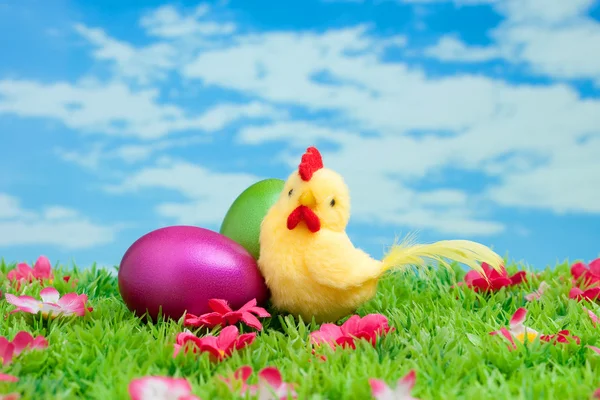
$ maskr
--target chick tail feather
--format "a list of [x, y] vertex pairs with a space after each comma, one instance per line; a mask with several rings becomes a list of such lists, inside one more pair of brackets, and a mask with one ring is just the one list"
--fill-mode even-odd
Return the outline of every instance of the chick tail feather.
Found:
[[411, 265], [421, 267], [425, 267], [428, 259], [436, 261], [447, 268], [451, 268], [450, 264], [445, 260], [450, 260], [465, 264], [474, 270], [485, 276], [485, 275], [480, 263], [485, 262], [497, 271], [502, 271], [503, 259], [488, 247], [484, 245], [471, 241], [465, 240], [449, 240], [441, 241], [430, 244], [411, 244], [410, 238], [405, 240], [392, 246], [382, 261], [382, 273], [392, 269], [400, 269]]

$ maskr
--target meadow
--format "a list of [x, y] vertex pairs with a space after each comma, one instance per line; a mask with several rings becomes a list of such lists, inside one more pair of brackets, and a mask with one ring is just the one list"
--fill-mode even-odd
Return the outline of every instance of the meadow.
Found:
[[[540, 271], [528, 272], [509, 283], [510, 277], [524, 269], [519, 265], [508, 265], [506, 277], [492, 277], [483, 283], [464, 284], [465, 272], [456, 265], [453, 270], [433, 269], [389, 273], [380, 282], [377, 297], [356, 311], [359, 316], [375, 315], [388, 321], [389, 327], [372, 336], [346, 338], [347, 346], [314, 343], [310, 334], [321, 329], [318, 325], [282, 315], [265, 306], [271, 317], [258, 318], [262, 326], [258, 330], [240, 322], [233, 324], [243, 333], [252, 333], [252, 341], [220, 358], [224, 353], [200, 347], [174, 355], [175, 345], [185, 328], [184, 319], [149, 322], [136, 317], [126, 307], [120, 297], [115, 273], [105, 269], [52, 266], [52, 277], [8, 278], [16, 264], [0, 264], [1, 299], [0, 354], [3, 359], [0, 399], [12, 392], [13, 398], [66, 400], [71, 399], [229, 399], [244, 398], [240, 393], [241, 384], [231, 378], [240, 367], [251, 366], [254, 372], [248, 377], [248, 385], [256, 387], [258, 371], [266, 367], [275, 367], [300, 399], [356, 399], [387, 398], [374, 396], [375, 378], [394, 389], [398, 380], [413, 371], [417, 382], [397, 389], [396, 399], [431, 399], [590, 399], [600, 384], [600, 326], [596, 326], [597, 305], [585, 297], [592, 292], [573, 292], [574, 287], [595, 282], [594, 270], [587, 269], [574, 273], [567, 263]], [[81, 315], [43, 315], [46, 306], [10, 313], [17, 308], [7, 300], [10, 294], [38, 299], [42, 288], [55, 287], [62, 297], [69, 292], [88, 295]], [[160, 390], [167, 391], [167, 386], [151, 385], [134, 396], [130, 395], [130, 383], [147, 376], [184, 378], [189, 383], [190, 395], [160, 397]], [[46, 340], [46, 345], [31, 346], [12, 356], [6, 354], [8, 344], [21, 330]], [[490, 334], [510, 325], [510, 319], [517, 310], [526, 310], [523, 325], [513, 326], [513, 332]], [[218, 327], [187, 327], [194, 336], [218, 335], [225, 329]], [[519, 326], [533, 329], [519, 336]], [[260, 399], [272, 398], [263, 389]], [[73, 295], [73, 303], [82, 299]], [[254, 398], [248, 390], [245, 398]]]

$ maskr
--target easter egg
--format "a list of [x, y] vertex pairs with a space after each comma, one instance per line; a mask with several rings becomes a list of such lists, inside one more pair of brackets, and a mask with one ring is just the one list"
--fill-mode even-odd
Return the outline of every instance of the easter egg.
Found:
[[272, 178], [259, 181], [246, 189], [238, 196], [230, 207], [223, 221], [219, 232], [239, 243], [256, 259], [258, 259], [260, 250], [259, 239], [261, 223], [270, 208], [275, 204], [284, 188], [285, 182], [280, 179]]
[[118, 274], [118, 287], [123, 300], [129, 309], [139, 316], [143, 316], [146, 312], [155, 321], [160, 311], [164, 317], [179, 319], [185, 312], [198, 315], [213, 311], [208, 306], [209, 299], [215, 298], [227, 300], [233, 309], [237, 309], [256, 297], [258, 304], [263, 304], [268, 298], [268, 290], [254, 258], [239, 244], [227, 237], [211, 230], [192, 226], [171, 226], [158, 229], [146, 234], [134, 242], [127, 250], [123, 256]]

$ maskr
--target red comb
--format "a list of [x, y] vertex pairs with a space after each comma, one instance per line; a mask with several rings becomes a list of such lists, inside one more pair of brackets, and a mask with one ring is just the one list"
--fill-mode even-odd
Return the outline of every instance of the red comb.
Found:
[[302, 156], [298, 171], [303, 181], [309, 181], [314, 173], [315, 172], [323, 167], [323, 163], [321, 155], [315, 147], [311, 146], [307, 150], [303, 156]]

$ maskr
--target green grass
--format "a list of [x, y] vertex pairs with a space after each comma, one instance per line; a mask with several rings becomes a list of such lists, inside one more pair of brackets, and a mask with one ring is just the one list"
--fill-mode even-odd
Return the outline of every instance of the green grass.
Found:
[[[394, 273], [382, 279], [377, 297], [360, 309], [358, 314], [383, 313], [395, 329], [374, 347], [362, 342], [356, 350], [322, 351], [329, 357], [325, 363], [312, 357], [308, 334], [319, 327], [279, 315], [264, 321], [264, 329], [250, 347], [217, 364], [211, 363], [206, 355], [173, 358], [173, 342], [182, 325], [174, 321], [146, 323], [130, 314], [119, 296], [116, 278], [104, 270], [55, 270], [55, 286], [62, 294], [73, 290], [62, 279], [62, 275], [71, 275], [79, 280], [75, 291], [89, 295], [89, 303], [95, 310], [86, 317], [48, 321], [20, 313], [3, 318], [0, 324], [0, 335], [11, 338], [21, 329], [46, 336], [50, 344], [48, 349], [24, 353], [1, 371], [20, 377], [19, 383], [0, 384], [0, 393], [19, 391], [24, 399], [128, 399], [127, 386], [132, 378], [150, 374], [186, 377], [193, 386], [193, 392], [204, 400], [236, 398], [216, 376], [230, 374], [241, 365], [249, 364], [257, 370], [270, 364], [281, 369], [285, 381], [298, 383], [299, 399], [371, 399], [368, 378], [375, 377], [394, 382], [413, 368], [417, 370], [417, 382], [412, 396], [423, 399], [587, 399], [600, 384], [600, 356], [585, 348], [587, 344], [600, 345], [598, 332], [583, 309], [583, 305], [595, 310], [596, 305], [569, 300], [570, 279], [568, 264], [541, 272], [541, 279], [534, 278], [528, 283], [490, 295], [479, 295], [468, 289], [449, 287], [465, 273], [457, 269], [457, 276], [445, 271], [415, 275]], [[535, 342], [517, 351], [510, 352], [504, 339], [487, 333], [506, 325], [513, 312], [522, 305], [529, 310], [526, 325], [545, 333], [555, 333], [561, 329], [568, 329], [581, 338], [581, 344], [556, 345]], [[553, 287], [538, 302], [527, 303], [522, 296], [535, 289], [543, 278]], [[36, 296], [41, 288], [37, 282], [24, 289], [24, 293]], [[4, 317], [13, 307], [2, 299], [0, 311]], [[7, 291], [4, 273], [15, 265], [1, 265], [3, 290]], [[516, 272], [517, 266], [510, 266], [509, 271]]]

